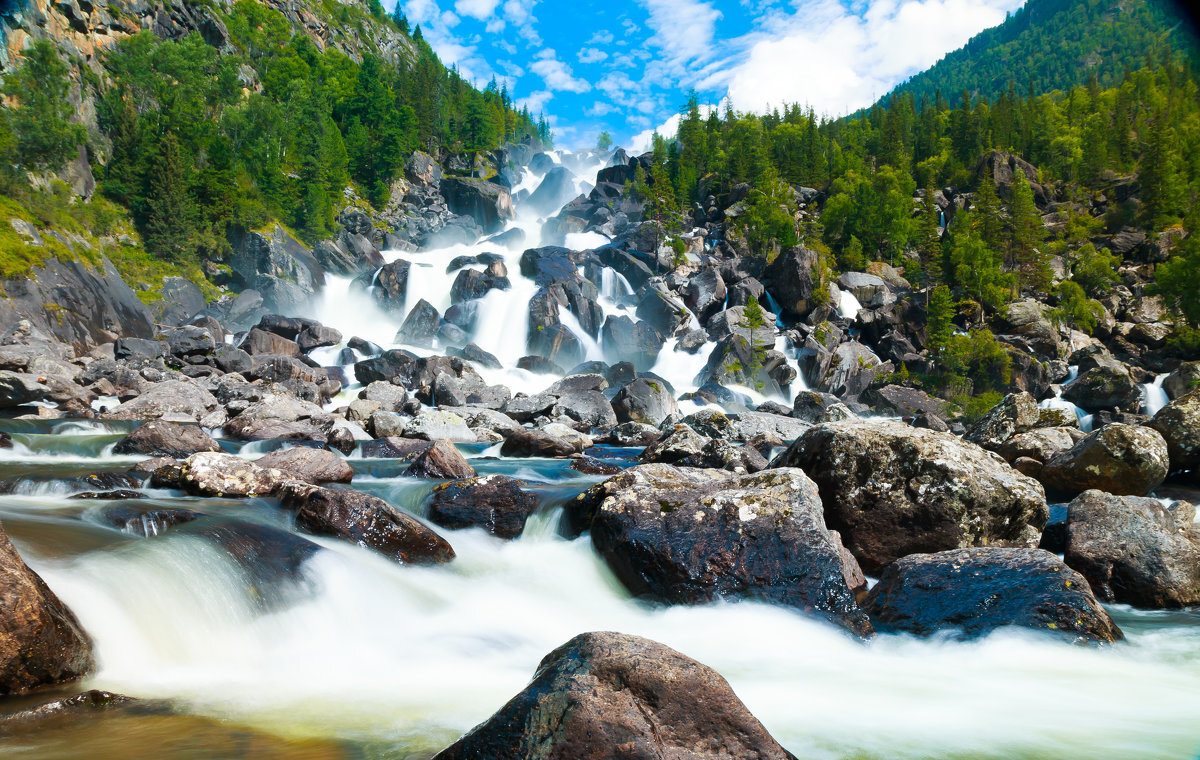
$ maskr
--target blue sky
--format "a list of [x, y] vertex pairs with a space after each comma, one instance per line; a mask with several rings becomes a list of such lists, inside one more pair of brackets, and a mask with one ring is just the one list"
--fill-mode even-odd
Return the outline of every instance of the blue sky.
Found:
[[652, 131], [673, 132], [672, 118], [694, 88], [704, 104], [717, 104], [728, 98], [738, 111], [760, 111], [786, 102], [809, 104], [819, 113], [837, 117], [867, 105], [912, 74], [921, 71], [983, 29], [994, 26], [1023, 4], [1022, 0], [572, 0], [398, 0], [411, 23], [418, 24], [443, 61], [454, 64], [480, 87], [493, 77], [506, 80], [512, 92], [535, 113], [545, 111], [560, 147], [588, 147], [605, 128], [619, 144], [642, 149]]

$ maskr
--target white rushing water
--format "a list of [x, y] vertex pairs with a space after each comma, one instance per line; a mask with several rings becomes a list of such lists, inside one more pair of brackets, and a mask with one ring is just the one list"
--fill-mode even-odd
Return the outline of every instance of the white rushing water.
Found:
[[1143, 405], [1142, 413], [1152, 417], [1170, 402], [1166, 392], [1163, 388], [1163, 383], [1169, 374], [1159, 374], [1152, 383], [1146, 383], [1141, 386]]
[[247, 600], [246, 580], [239, 566], [198, 539], [174, 536], [37, 568], [96, 640], [100, 671], [87, 685], [147, 697], [174, 697], [192, 710], [257, 725], [286, 735], [315, 735], [384, 741], [414, 752], [437, 749], [492, 713], [528, 681], [541, 657], [580, 631], [615, 630], [659, 640], [719, 670], [777, 739], [800, 757], [1187, 758], [1200, 741], [1195, 709], [1200, 702], [1200, 628], [1169, 629], [1108, 649], [1079, 648], [1028, 633], [1002, 632], [972, 644], [883, 635], [867, 645], [791, 610], [749, 603], [659, 609], [630, 601], [584, 540], [570, 542], [552, 537], [545, 523], [506, 544], [476, 531], [450, 533], [459, 559], [438, 568], [401, 567], [368, 552], [334, 542], [306, 565], [312, 594], [283, 609], [264, 613]]

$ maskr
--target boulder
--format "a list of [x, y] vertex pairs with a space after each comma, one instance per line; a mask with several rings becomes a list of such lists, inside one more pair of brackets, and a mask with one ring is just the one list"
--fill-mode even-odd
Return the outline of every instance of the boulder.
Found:
[[783, 250], [764, 272], [763, 281], [766, 288], [780, 305], [785, 315], [794, 318], [803, 318], [817, 305], [810, 301], [816, 286], [813, 279], [813, 274], [819, 255], [814, 251], [802, 246]]
[[574, 181], [575, 177], [570, 170], [560, 165], [556, 165], [547, 172], [539, 185], [524, 202], [523, 208], [532, 209], [537, 216], [548, 216], [554, 213], [564, 204], [576, 196]]
[[1101, 600], [1153, 609], [1186, 607], [1200, 604], [1200, 543], [1193, 529], [1194, 507], [1178, 502], [1170, 510], [1156, 499], [1114, 495], [1090, 489], [1076, 497], [1067, 507], [1065, 563], [1083, 575]]
[[1200, 361], [1190, 361], [1182, 364], [1165, 378], [1162, 385], [1170, 400], [1174, 400], [1186, 395], [1200, 387]]
[[453, 442], [474, 442], [477, 438], [476, 434], [469, 428], [465, 419], [457, 413], [444, 410], [434, 410], [426, 409], [417, 414], [415, 418], [405, 424], [405, 436], [412, 438], [430, 440], [445, 440]]
[[536, 510], [538, 503], [536, 495], [521, 488], [522, 482], [503, 475], [495, 474], [453, 481], [434, 488], [427, 518], [436, 525], [453, 530], [478, 527], [499, 538], [514, 539], [521, 535], [528, 517]]
[[412, 308], [399, 329], [395, 338], [396, 342], [409, 345], [427, 348], [432, 347], [441, 324], [440, 316], [436, 308], [422, 298]]
[[437, 440], [428, 448], [418, 454], [404, 474], [410, 477], [447, 480], [475, 477], [476, 472], [452, 443], [446, 440]]
[[1084, 434], [1076, 428], [1046, 427], [1032, 430], [1012, 436], [1003, 442], [996, 450], [1006, 461], [1012, 463], [1021, 458], [1031, 459], [1043, 464], [1071, 448]]
[[293, 480], [280, 489], [279, 497], [285, 506], [296, 511], [296, 527], [313, 535], [337, 537], [375, 551], [402, 564], [436, 564], [450, 562], [456, 555], [446, 540], [415, 518], [397, 509], [380, 498], [351, 490], [322, 488]]
[[1042, 486], [984, 450], [950, 434], [909, 427], [897, 422], [850, 421], [817, 425], [794, 442], [772, 465], [801, 468], [817, 482], [825, 508], [825, 518], [830, 528], [839, 531], [866, 573], [877, 573], [894, 560], [910, 554], [984, 545], [1036, 546], [1049, 514]]
[[280, 439], [325, 441], [333, 425], [333, 418], [316, 404], [298, 399], [290, 394], [272, 392], [263, 396], [261, 400], [251, 404], [226, 423], [226, 431], [235, 438], [246, 441]]
[[809, 391], [801, 391], [796, 395], [793, 405], [792, 416], [798, 420], [812, 424], [818, 424], [826, 422], [835, 422], [852, 419], [856, 416], [832, 394]]
[[95, 666], [91, 641], [70, 609], [64, 605], [39, 576], [24, 563], [0, 525], [0, 696], [25, 693], [41, 686], [78, 680], [88, 674]]
[[1170, 467], [1167, 442], [1152, 428], [1111, 423], [1081, 439], [1070, 448], [1047, 461], [1038, 476], [1049, 492], [1067, 497], [1074, 496], [1086, 490], [1097, 489], [1118, 495], [1143, 496], [1163, 482]]
[[350, 483], [355, 472], [346, 460], [329, 450], [302, 446], [276, 451], [262, 457], [255, 462], [257, 466], [281, 471], [289, 476], [312, 484], [339, 483]]
[[509, 190], [501, 185], [480, 179], [457, 177], [444, 177], [439, 184], [439, 190], [452, 214], [469, 216], [488, 234], [498, 232], [514, 214], [512, 200]]
[[651, 378], [637, 378], [620, 389], [611, 401], [618, 422], [636, 422], [656, 426], [669, 416], [678, 412], [678, 407], [672, 393], [664, 382]]
[[853, 559], [847, 557], [837, 534], [827, 529], [816, 485], [800, 469], [788, 468], [747, 475], [651, 464], [633, 467], [589, 492], [596, 505], [591, 524], [592, 543], [617, 577], [635, 596], [671, 604], [696, 604], [727, 597], [761, 600], [811, 611], [861, 636], [872, 632], [846, 581], [858, 571]]
[[182, 459], [199, 452], [217, 452], [221, 450], [219, 444], [200, 427], [193, 425], [185, 425], [159, 420], [152, 420], [134, 429], [114, 446], [113, 453], [119, 455], [144, 455], [150, 457], [166, 457]]
[[556, 436], [544, 430], [529, 430], [522, 428], [508, 433], [501, 450], [501, 455], [508, 457], [537, 457], [558, 458], [567, 457], [580, 452], [584, 449], [578, 441]]
[[906, 556], [887, 566], [863, 603], [878, 631], [912, 633], [923, 637], [947, 630], [962, 638], [976, 638], [1007, 625], [1042, 631], [1080, 643], [1107, 643], [1123, 639], [1123, 634], [1096, 599], [1083, 577], [1050, 552], [1039, 549], [980, 547]]
[[1171, 471], [1196, 470], [1200, 467], [1200, 391], [1192, 391], [1168, 403], [1155, 415], [1149, 426], [1158, 431], [1167, 443]]
[[486, 721], [438, 754], [434, 760], [607, 760], [653, 758], [699, 760], [753, 759], [758, 760], [794, 760], [748, 711], [725, 680], [713, 670], [665, 646], [649, 640], [620, 633], [584, 633], [545, 656], [529, 685]]
[[1035, 399], [1029, 393], [1021, 392], [1007, 395], [1002, 401], [986, 413], [982, 419], [973, 426], [964, 439], [990, 450], [997, 450], [1007, 441], [1016, 435], [1029, 431], [1039, 425], [1041, 412]]
[[182, 464], [181, 488], [190, 494], [213, 497], [246, 497], [269, 496], [289, 477], [279, 470], [263, 467], [231, 454], [206, 452], [201, 452], [188, 457]]
[[212, 394], [194, 382], [183, 380], [167, 380], [151, 385], [137, 397], [123, 403], [103, 416], [108, 419], [119, 420], [153, 420], [169, 415], [188, 418], [198, 421], [206, 416], [208, 412], [218, 406], [218, 401]]
[[1088, 412], [1093, 413], [1103, 410], [1116, 409], [1128, 412], [1138, 412], [1141, 408], [1141, 389], [1124, 367], [1118, 366], [1096, 366], [1088, 370], [1064, 388], [1062, 397]]
[[607, 316], [601, 331], [601, 341], [607, 357], [612, 361], [623, 360], [631, 361], [638, 372], [650, 370], [655, 364], [665, 342], [663, 336], [648, 323], [641, 321], [635, 322], [629, 317], [621, 314]]

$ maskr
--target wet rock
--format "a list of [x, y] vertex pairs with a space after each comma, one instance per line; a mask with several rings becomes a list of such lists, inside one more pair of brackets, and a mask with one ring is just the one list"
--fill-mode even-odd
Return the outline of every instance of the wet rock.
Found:
[[435, 487], [431, 499], [428, 516], [430, 521], [439, 526], [453, 530], [478, 527], [499, 538], [512, 539], [520, 537], [528, 518], [538, 507], [537, 497], [532, 493], [521, 489], [522, 482], [503, 475], [496, 474], [454, 481]]
[[540, 356], [525, 356], [518, 359], [517, 368], [526, 370], [535, 374], [548, 375], [563, 375], [563, 370], [558, 364], [547, 358]]
[[159, 420], [151, 420], [135, 429], [114, 446], [113, 453], [119, 455], [132, 455], [139, 454], [151, 457], [166, 457], [182, 459], [199, 452], [220, 452], [220, 445], [200, 427], [192, 425], [185, 425]]
[[404, 474], [410, 477], [449, 480], [474, 477], [476, 472], [452, 443], [446, 440], [437, 440], [428, 448], [418, 454]]
[[1036, 546], [1048, 513], [1042, 486], [982, 449], [948, 434], [908, 427], [900, 423], [853, 421], [818, 425], [802, 436], [771, 465], [803, 468], [819, 485], [829, 527], [840, 532], [849, 548], [867, 573], [875, 573], [896, 559], [911, 554], [982, 545]]
[[940, 399], [936, 399], [920, 389], [897, 385], [887, 385], [877, 388], [869, 388], [862, 395], [862, 401], [868, 404], [879, 413], [889, 416], [898, 416], [906, 419], [910, 419], [921, 413], [934, 414], [943, 417], [946, 413], [946, 404]]
[[1040, 410], [1035, 399], [1028, 393], [1022, 392], [1007, 395], [998, 405], [989, 410], [981, 420], [973, 426], [964, 439], [988, 449], [995, 450], [1015, 435], [1026, 432], [1038, 426], [1040, 422]]
[[854, 419], [854, 415], [837, 397], [830, 394], [811, 391], [800, 391], [794, 400], [792, 416], [801, 421], [816, 424]]
[[608, 760], [642, 758], [789, 760], [793, 757], [776, 742], [738, 699], [726, 681], [715, 671], [656, 642], [620, 633], [588, 633], [579, 635], [543, 658], [530, 684], [490, 718], [437, 755], [435, 760], [530, 760]]
[[846, 582], [854, 563], [843, 554], [839, 536], [826, 528], [816, 485], [798, 468], [778, 469], [747, 476], [653, 464], [631, 468], [595, 489], [604, 499], [598, 500], [590, 526], [593, 544], [621, 582], [636, 596], [668, 603], [698, 604], [722, 597], [754, 599], [790, 606], [816, 613], [862, 636], [872, 631]]
[[318, 324], [308, 327], [298, 335], [296, 341], [301, 351], [306, 354], [318, 348], [335, 346], [342, 342], [343, 337], [341, 333], [335, 329]]
[[636, 422], [626, 422], [617, 425], [596, 439], [597, 443], [626, 447], [645, 447], [659, 439], [662, 434], [657, 427]]
[[76, 500], [111, 501], [146, 499], [146, 495], [138, 491], [122, 489], [113, 491], [86, 492], [75, 494], [68, 498]]
[[426, 299], [421, 299], [410, 311], [396, 335], [396, 342], [426, 348], [432, 347], [441, 323], [439, 312]]
[[301, 355], [300, 346], [294, 341], [256, 327], [249, 332], [239, 347], [251, 356], [264, 355], [276, 355], [297, 357]]
[[1054, 555], [1044, 550], [984, 547], [907, 556], [887, 566], [863, 603], [879, 632], [902, 632], [925, 636], [949, 630], [964, 638], [979, 637], [1004, 626], [1015, 626], [1053, 633], [1079, 643], [1106, 643], [1123, 639], [1123, 634], [1095, 598], [1083, 577]]
[[440, 192], [452, 213], [470, 217], [487, 233], [494, 233], [499, 231], [507, 220], [513, 218], [513, 208], [511, 196], [507, 188], [485, 180], [459, 177], [445, 177], [439, 183]]
[[361, 454], [363, 458], [397, 459], [403, 461], [410, 461], [414, 459], [421, 453], [427, 450], [432, 446], [432, 442], [393, 436], [389, 436], [378, 440], [364, 441], [361, 445]]
[[262, 457], [255, 462], [257, 466], [280, 471], [287, 475], [312, 484], [339, 483], [350, 483], [355, 472], [346, 460], [330, 451], [324, 449], [308, 447], [294, 447], [273, 452]]
[[40, 686], [77, 680], [91, 671], [95, 665], [92, 652], [92, 643], [73, 613], [63, 604], [38, 575], [24, 563], [0, 525], [0, 658], [0, 695], [21, 694]]
[[287, 393], [268, 393], [261, 401], [251, 404], [227, 422], [226, 431], [233, 437], [246, 441], [280, 439], [324, 441], [333, 425], [333, 418], [316, 404], [298, 399]]
[[1141, 407], [1141, 392], [1139, 386], [1124, 367], [1115, 366], [1099, 366], [1089, 369], [1063, 390], [1063, 398], [1091, 413], [1114, 408], [1129, 412], [1138, 412]]
[[133, 505], [122, 505], [108, 508], [102, 512], [101, 517], [106, 523], [128, 534], [143, 537], [149, 537], [161, 535], [172, 528], [198, 519], [204, 515], [187, 509], [179, 509], [137, 506]]
[[621, 468], [615, 465], [610, 464], [595, 458], [583, 455], [576, 455], [571, 457], [569, 468], [576, 471], [589, 475], [596, 475], [611, 476], [621, 473]]
[[788, 317], [804, 318], [815, 305], [810, 301], [816, 285], [813, 280], [813, 274], [818, 257], [816, 252], [801, 246], [784, 250], [765, 271], [763, 275], [763, 283]]
[[1190, 361], [1182, 364], [1164, 380], [1162, 386], [1167, 394], [1169, 399], [1174, 400], [1186, 395], [1200, 387], [1200, 361]]
[[1156, 499], [1114, 495], [1090, 489], [1076, 497], [1067, 508], [1065, 562], [1085, 577], [1098, 597], [1105, 601], [1156, 609], [1200, 605], [1200, 543], [1193, 527], [1195, 508], [1178, 502], [1174, 509], [1169, 509]]
[[181, 488], [189, 493], [202, 496], [249, 497], [270, 495], [287, 478], [286, 474], [278, 470], [262, 467], [234, 455], [221, 453], [201, 452], [188, 457], [182, 464]]
[[1191, 391], [1166, 405], [1154, 417], [1149, 426], [1159, 432], [1167, 442], [1171, 471], [1196, 470], [1200, 465], [1200, 391]]
[[582, 451], [583, 447], [580, 441], [569, 439], [554, 435], [544, 430], [529, 430], [522, 428], [508, 434], [501, 448], [501, 455], [508, 457], [539, 457], [556, 458], [567, 457]]
[[607, 316], [602, 329], [602, 342], [606, 349], [607, 358], [612, 361], [624, 359], [632, 362], [637, 371], [648, 371], [654, 366], [665, 342], [664, 337], [648, 323], [641, 321], [635, 322], [627, 316], [619, 314]]
[[397, 509], [380, 498], [350, 490], [322, 488], [292, 481], [281, 488], [279, 494], [283, 504], [296, 511], [296, 527], [313, 535], [338, 537], [374, 551], [403, 564], [430, 564], [445, 563], [455, 559], [453, 549], [445, 539], [413, 517]]
[[612, 405], [619, 422], [636, 422], [656, 426], [670, 415], [678, 412], [678, 407], [672, 393], [665, 383], [655, 379], [639, 378], [622, 387], [613, 398]]
[[999, 446], [997, 452], [1007, 461], [1012, 463], [1021, 458], [1030, 459], [1043, 464], [1071, 448], [1084, 434], [1076, 428], [1048, 427], [1050, 428], [1039, 428], [1015, 435]]
[[1092, 489], [1099, 489], [1113, 494], [1142, 496], [1162, 483], [1169, 471], [1168, 445], [1161, 435], [1151, 428], [1112, 423], [1082, 438], [1069, 449], [1048, 460], [1038, 477], [1049, 491], [1067, 497]]

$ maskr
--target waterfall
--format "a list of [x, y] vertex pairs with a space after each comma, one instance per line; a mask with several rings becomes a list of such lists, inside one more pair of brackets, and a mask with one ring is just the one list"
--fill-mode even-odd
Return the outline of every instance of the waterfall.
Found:
[[1159, 374], [1153, 382], [1141, 385], [1143, 404], [1142, 413], [1152, 417], [1165, 406], [1169, 403], [1169, 399], [1163, 387], [1163, 383], [1169, 374]]

